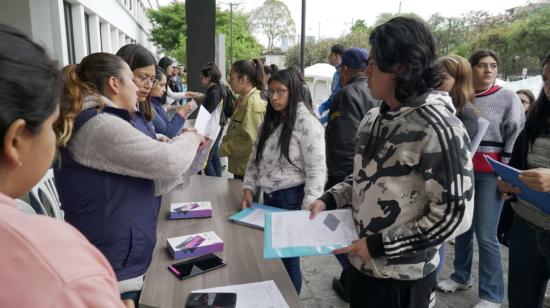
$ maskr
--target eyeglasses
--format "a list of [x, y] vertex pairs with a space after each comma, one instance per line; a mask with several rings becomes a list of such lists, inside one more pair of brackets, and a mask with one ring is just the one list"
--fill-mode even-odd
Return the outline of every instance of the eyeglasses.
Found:
[[287, 89], [269, 89], [268, 92], [268, 96], [270, 97], [274, 97], [276, 94], [279, 98], [280, 97], [288, 91]]
[[148, 82], [152, 85], [155, 83], [155, 77], [137, 76], [136, 74], [134, 77], [134, 82], [139, 85], [142, 85]]

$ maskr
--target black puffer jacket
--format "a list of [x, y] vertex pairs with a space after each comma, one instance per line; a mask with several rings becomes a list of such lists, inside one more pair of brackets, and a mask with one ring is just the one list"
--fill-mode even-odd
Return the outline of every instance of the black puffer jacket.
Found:
[[368, 88], [367, 79], [364, 75], [358, 75], [350, 80], [347, 85], [340, 89], [335, 95], [329, 111], [329, 120], [326, 127], [325, 140], [326, 138], [326, 154], [328, 174], [331, 177], [336, 177], [343, 178], [350, 174], [353, 170], [353, 159], [355, 147], [355, 140], [358, 127], [361, 121], [365, 115], [371, 108], [379, 106], [380, 102], [372, 97]]

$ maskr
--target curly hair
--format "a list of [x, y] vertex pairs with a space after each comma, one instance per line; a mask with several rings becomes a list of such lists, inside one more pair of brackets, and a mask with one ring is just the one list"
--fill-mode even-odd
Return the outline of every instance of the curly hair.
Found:
[[396, 77], [396, 85], [395, 96], [402, 104], [412, 100], [431, 89], [437, 88], [441, 82], [441, 66], [437, 59], [435, 39], [426, 25], [418, 19], [400, 16], [393, 18], [387, 22], [376, 27], [370, 34], [369, 41], [373, 55], [380, 70], [386, 73], [394, 73]]

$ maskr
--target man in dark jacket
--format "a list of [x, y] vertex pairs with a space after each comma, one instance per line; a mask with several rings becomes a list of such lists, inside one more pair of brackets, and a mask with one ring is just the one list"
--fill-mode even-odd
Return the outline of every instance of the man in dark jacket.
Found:
[[[342, 88], [334, 96], [329, 113], [329, 118], [325, 133], [326, 143], [326, 157], [328, 173], [328, 179], [325, 190], [342, 181], [353, 171], [353, 159], [355, 148], [356, 133], [359, 125], [368, 110], [379, 105], [378, 101], [371, 96], [364, 71], [367, 65], [368, 52], [360, 48], [350, 48], [343, 53], [341, 64], [339, 68], [341, 77]], [[346, 255], [336, 255], [342, 265], [343, 271], [339, 279], [334, 278], [332, 284], [333, 288], [343, 300], [349, 301], [349, 288], [347, 280], [347, 269], [350, 264]]]

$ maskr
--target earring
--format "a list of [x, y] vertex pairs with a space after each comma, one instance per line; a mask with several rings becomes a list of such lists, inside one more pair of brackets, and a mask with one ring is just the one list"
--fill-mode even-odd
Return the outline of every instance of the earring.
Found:
[[23, 164], [20, 160], [17, 164], [19, 167], [23, 165]]

